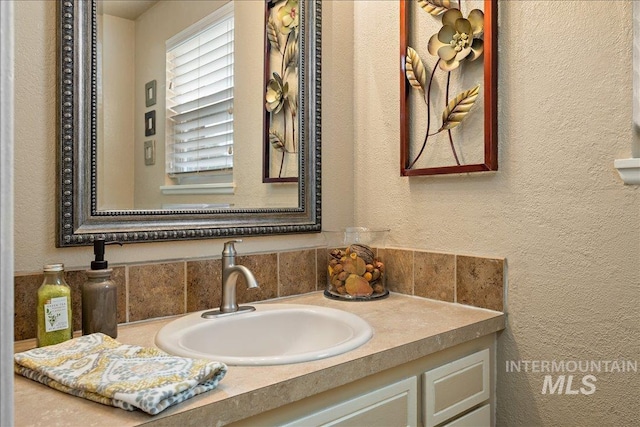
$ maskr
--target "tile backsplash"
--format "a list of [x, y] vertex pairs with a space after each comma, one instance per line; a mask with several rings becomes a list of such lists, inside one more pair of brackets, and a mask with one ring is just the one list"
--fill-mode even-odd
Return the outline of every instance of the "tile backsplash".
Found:
[[[124, 323], [175, 315], [218, 307], [221, 300], [221, 258], [211, 258], [113, 266], [112, 278], [118, 286], [118, 322]], [[386, 266], [388, 290], [394, 292], [503, 311], [505, 261], [501, 258], [486, 258], [403, 249], [386, 248], [378, 251]], [[325, 248], [312, 248], [293, 251], [238, 256], [236, 262], [251, 269], [260, 285], [258, 289], [246, 289], [243, 276], [238, 278], [237, 298], [240, 304], [323, 290], [327, 279], [327, 254]], [[36, 332], [35, 320], [37, 291], [43, 280], [43, 273], [15, 275], [14, 340], [35, 338]], [[66, 280], [72, 289], [73, 330], [81, 330], [81, 287], [86, 279], [85, 270], [66, 271]]]

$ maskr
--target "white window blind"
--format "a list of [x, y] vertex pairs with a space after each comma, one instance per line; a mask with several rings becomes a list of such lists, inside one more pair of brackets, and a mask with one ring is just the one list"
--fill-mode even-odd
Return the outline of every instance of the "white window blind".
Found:
[[234, 30], [233, 1], [229, 3], [206, 18], [167, 41], [167, 93], [166, 172], [174, 177], [178, 174], [209, 171], [230, 170], [233, 166], [233, 117], [234, 57]]

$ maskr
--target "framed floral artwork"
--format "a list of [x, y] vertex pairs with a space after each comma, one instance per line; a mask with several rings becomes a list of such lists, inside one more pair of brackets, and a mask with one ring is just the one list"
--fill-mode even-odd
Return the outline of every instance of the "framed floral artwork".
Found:
[[299, 138], [300, 134], [298, 108], [300, 46], [299, 42], [301, 9], [305, 5], [297, 0], [265, 0], [265, 64], [264, 68], [265, 94], [263, 153], [263, 182], [297, 182], [299, 174]]
[[409, 176], [494, 171], [498, 168], [497, 137], [497, 0], [400, 0], [401, 144], [401, 176]]

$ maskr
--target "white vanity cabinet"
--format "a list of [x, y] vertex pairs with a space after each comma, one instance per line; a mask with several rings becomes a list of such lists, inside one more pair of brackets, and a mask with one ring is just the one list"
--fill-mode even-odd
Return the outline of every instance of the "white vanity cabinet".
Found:
[[362, 379], [236, 423], [235, 427], [262, 425], [297, 427], [325, 426], [384, 427], [416, 426], [431, 427], [463, 427], [467, 426], [480, 427], [493, 425], [495, 358], [495, 333], [487, 336], [426, 356]]
[[[491, 374], [491, 363], [490, 352], [487, 348], [433, 369], [422, 374], [424, 387], [422, 411], [425, 427], [435, 426], [450, 420], [446, 425], [451, 426], [462, 426], [466, 425], [481, 426], [489, 426], [491, 422], [489, 401], [491, 396], [490, 384]], [[469, 413], [465, 421], [461, 418], [456, 419], [460, 414], [483, 403], [488, 403], [478, 409], [487, 408], [472, 415]]]
[[286, 427], [324, 426], [351, 426], [386, 427], [396, 425], [418, 427], [417, 402], [417, 377], [411, 377], [384, 387], [367, 392], [362, 395], [285, 424]]

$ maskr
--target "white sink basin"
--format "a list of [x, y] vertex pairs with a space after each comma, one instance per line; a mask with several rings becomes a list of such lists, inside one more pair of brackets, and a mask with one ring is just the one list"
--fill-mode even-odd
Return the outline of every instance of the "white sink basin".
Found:
[[340, 354], [356, 348], [367, 342], [372, 337], [373, 331], [369, 324], [357, 315], [340, 310], [318, 306], [275, 303], [271, 304], [255, 304], [256, 311], [245, 312], [209, 319], [201, 318], [204, 311], [193, 313], [172, 321], [159, 330], [155, 338], [156, 346], [171, 354], [187, 357], [211, 359], [233, 365], [271, 365], [295, 363], [320, 359]]

